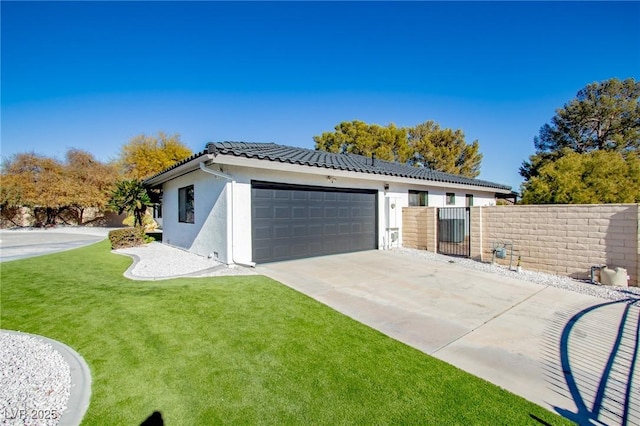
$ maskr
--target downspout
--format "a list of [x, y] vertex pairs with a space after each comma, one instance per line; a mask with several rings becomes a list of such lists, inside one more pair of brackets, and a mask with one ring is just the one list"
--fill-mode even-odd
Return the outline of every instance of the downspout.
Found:
[[227, 248], [229, 252], [229, 257], [232, 264], [248, 267], [256, 267], [254, 262], [245, 263], [247, 262], [239, 262], [235, 260], [233, 247], [234, 245], [234, 226], [233, 213], [234, 204], [233, 200], [235, 179], [231, 175], [218, 171], [207, 168], [204, 162], [200, 162], [199, 166], [202, 171], [227, 180], [230, 184], [230, 190], [226, 192], [227, 194], [227, 213], [230, 223], [230, 236], [228, 239], [230, 243]]

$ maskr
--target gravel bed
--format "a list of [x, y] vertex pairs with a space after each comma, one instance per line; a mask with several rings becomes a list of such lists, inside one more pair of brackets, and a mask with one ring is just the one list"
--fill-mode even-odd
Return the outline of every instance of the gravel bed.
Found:
[[53, 349], [51, 345], [33, 336], [10, 333], [0, 330], [0, 425], [57, 425], [62, 414], [66, 408], [70, 396], [71, 380], [70, 367], [60, 353]]
[[507, 267], [495, 264], [485, 263], [480, 262], [470, 259], [447, 256], [422, 250], [403, 248], [396, 248], [395, 251], [430, 261], [445, 263], [451, 263], [465, 268], [497, 274], [530, 282], [542, 285], [547, 285], [588, 295], [610, 300], [637, 299], [633, 302], [640, 300], [640, 287], [620, 287], [599, 285], [577, 280], [567, 277], [540, 272], [532, 271], [524, 269], [520, 272], [511, 270]]
[[253, 270], [239, 266], [229, 267], [222, 263], [181, 249], [156, 242], [141, 246], [115, 250], [116, 253], [131, 255], [137, 258], [137, 262], [128, 271], [129, 278], [152, 279], [160, 279], [181, 276], [196, 276], [200, 277], [209, 276], [242, 275], [249, 275], [256, 274]]

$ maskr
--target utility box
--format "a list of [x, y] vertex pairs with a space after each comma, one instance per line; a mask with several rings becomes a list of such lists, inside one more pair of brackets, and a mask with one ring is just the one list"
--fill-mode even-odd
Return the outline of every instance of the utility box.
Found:
[[627, 270], [624, 268], [617, 267], [614, 269], [607, 268], [606, 266], [600, 269], [600, 281], [602, 285], [609, 285], [627, 287], [628, 285], [628, 279]]
[[401, 212], [400, 199], [393, 197], [385, 197], [385, 218], [386, 232], [384, 244], [385, 248], [388, 249], [394, 247], [399, 247], [399, 230], [401, 222]]
[[387, 229], [399, 228], [401, 221], [401, 207], [398, 198], [392, 197], [385, 197], [386, 225]]

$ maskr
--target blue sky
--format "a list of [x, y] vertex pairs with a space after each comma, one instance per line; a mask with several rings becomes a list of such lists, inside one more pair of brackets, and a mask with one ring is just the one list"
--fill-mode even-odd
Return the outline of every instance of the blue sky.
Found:
[[359, 120], [386, 125], [410, 126], [429, 120], [464, 131], [468, 142], [478, 139], [484, 156], [480, 178], [520, 188], [519, 165], [534, 151], [533, 138], [545, 123], [586, 84], [611, 78], [640, 78], [640, 2], [140, 2], [1, 2], [1, 153], [3, 158], [26, 150], [61, 158], [69, 147], [85, 149], [104, 162], [117, 156], [121, 146], [138, 133], [177, 132], [192, 150], [201, 151], [207, 142], [228, 140], [266, 142], [313, 148], [313, 136], [330, 130], [341, 121]]

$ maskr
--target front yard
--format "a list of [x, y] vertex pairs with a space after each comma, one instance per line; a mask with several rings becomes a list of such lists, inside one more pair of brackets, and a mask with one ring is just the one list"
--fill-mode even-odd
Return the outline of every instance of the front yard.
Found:
[[42, 257], [1, 264], [1, 327], [43, 335], [64, 342], [82, 355], [90, 366], [93, 381], [91, 403], [83, 424], [138, 424], [155, 411], [160, 411], [167, 425], [234, 424], [539, 424], [539, 420], [553, 424], [570, 423], [545, 409], [394, 340], [268, 278], [259, 276], [183, 279], [144, 282], [128, 280], [121, 275], [132, 260], [110, 253], [107, 240], [89, 247]]

